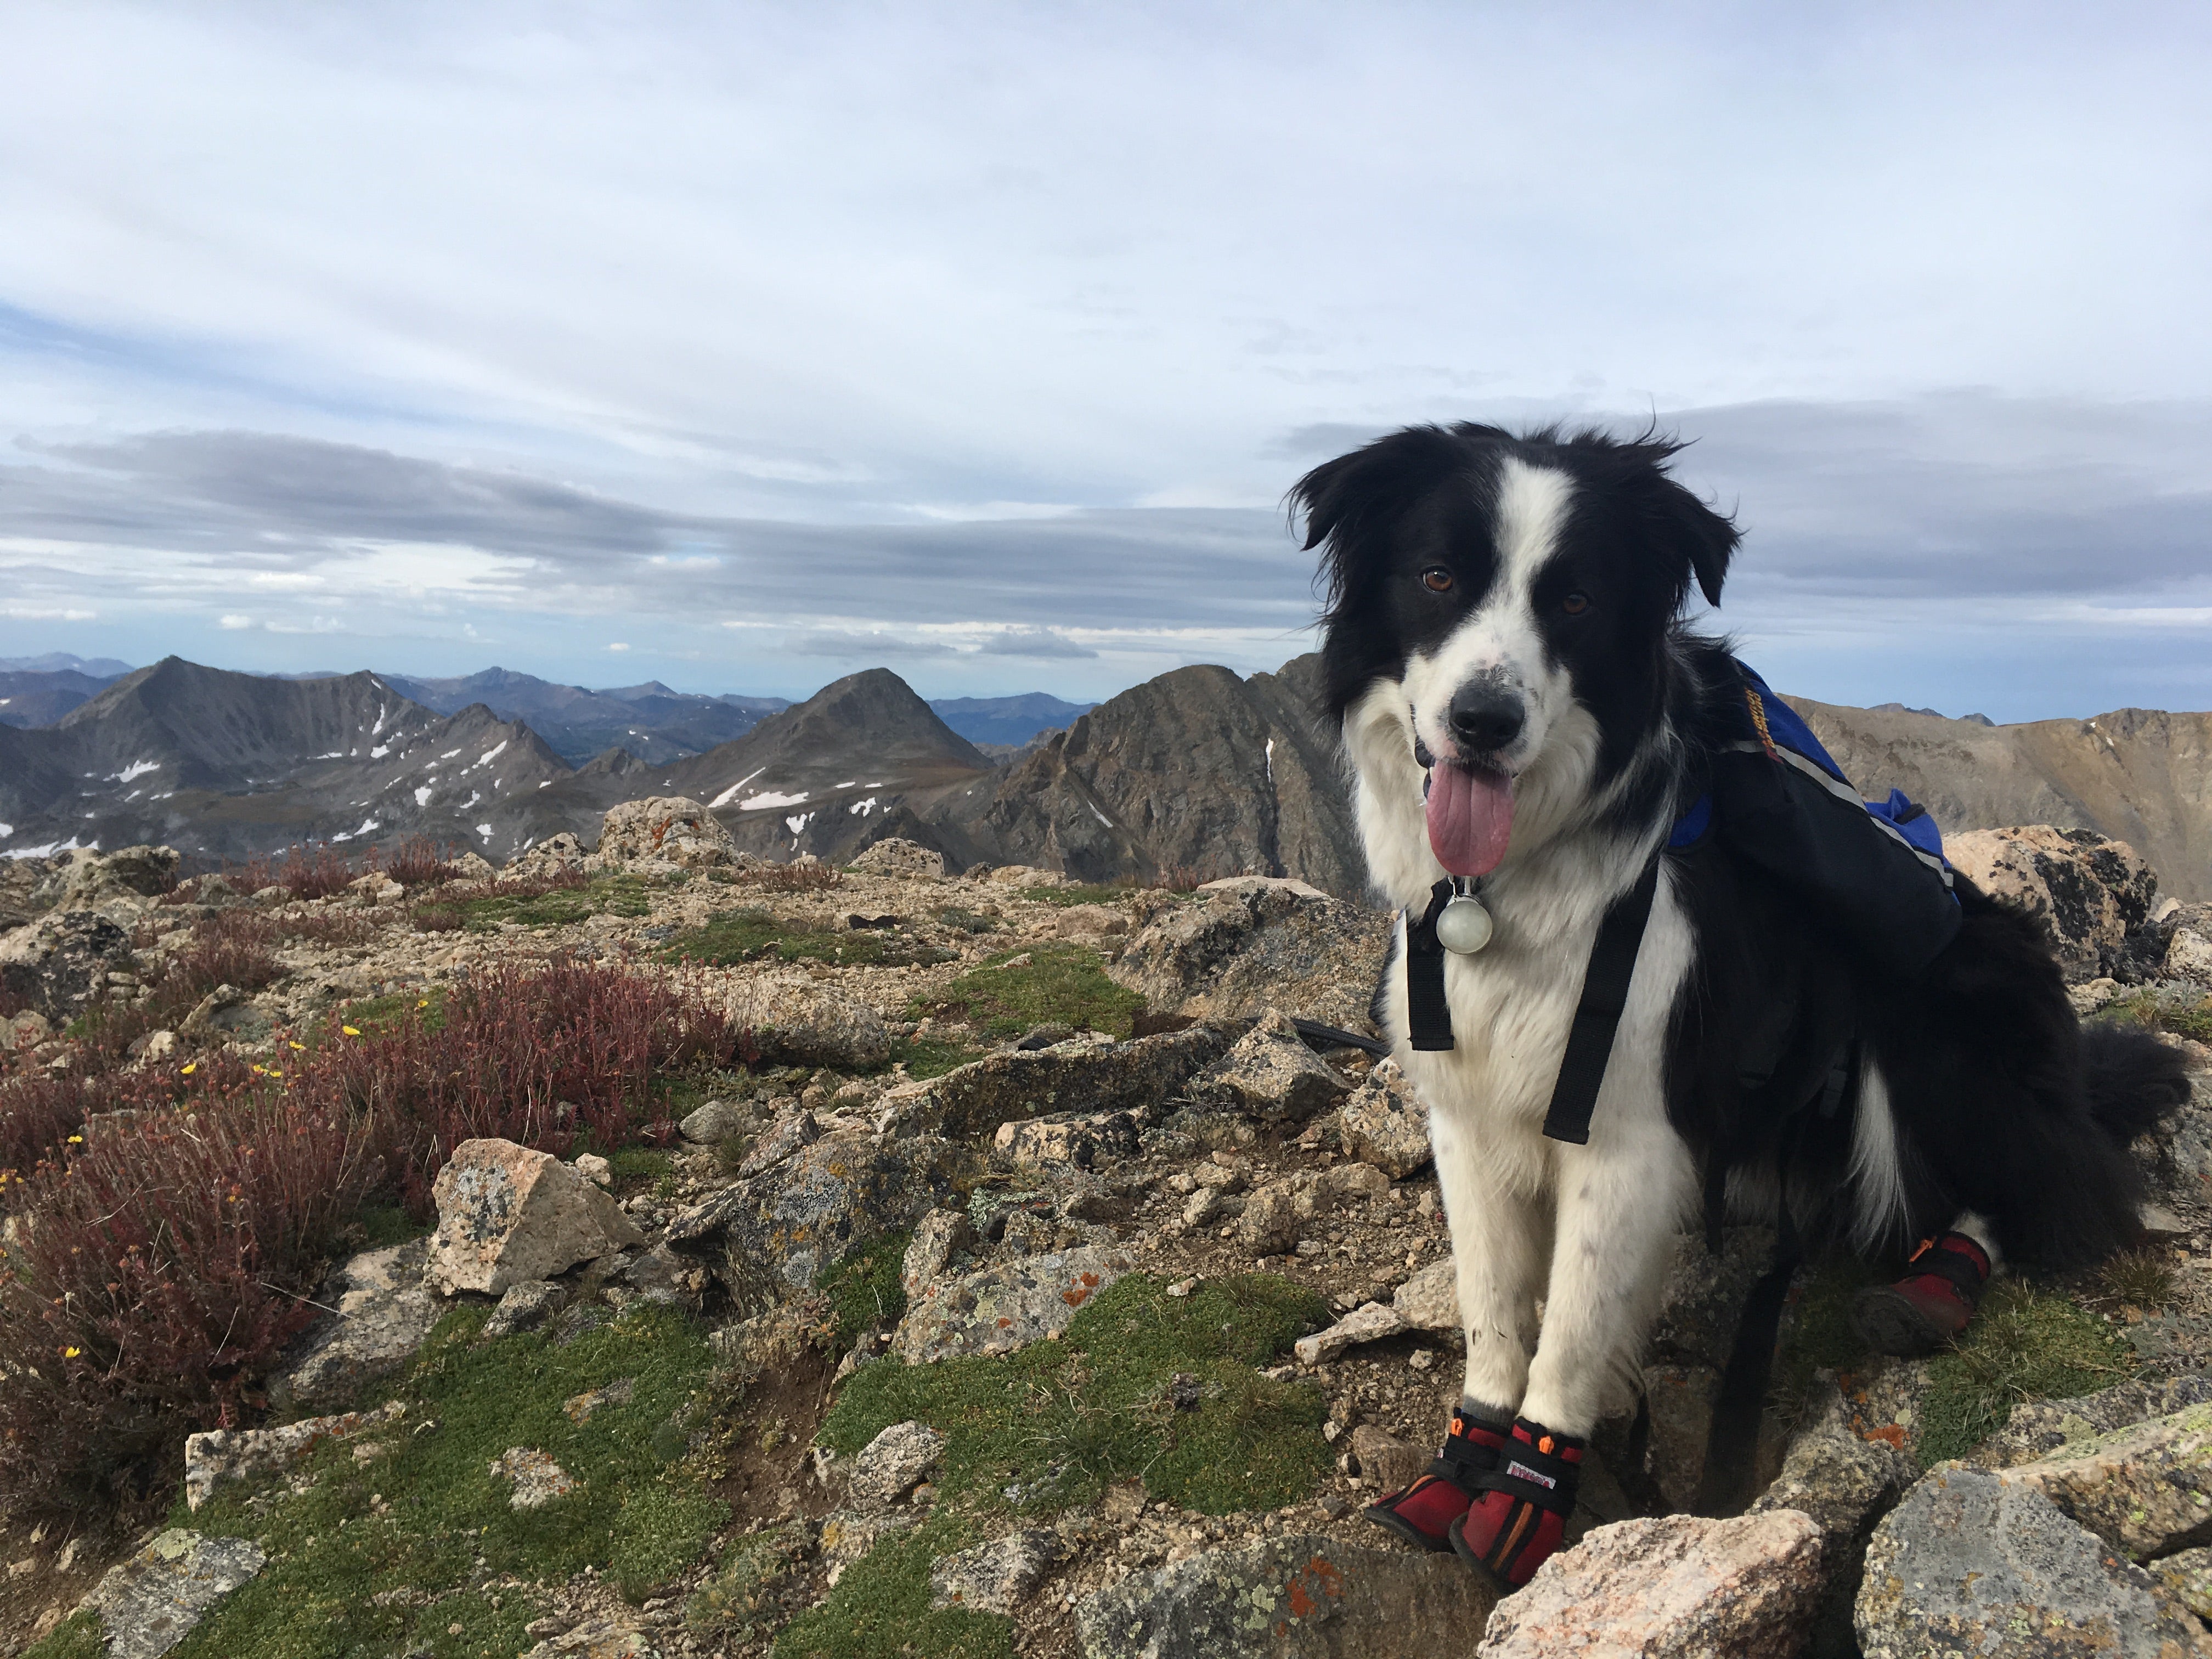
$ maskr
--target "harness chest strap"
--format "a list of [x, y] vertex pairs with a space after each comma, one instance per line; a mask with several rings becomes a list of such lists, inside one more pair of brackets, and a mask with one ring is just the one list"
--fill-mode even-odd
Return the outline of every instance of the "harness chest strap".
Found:
[[[1542, 1131], [1548, 1138], [1577, 1145], [1588, 1143], [1590, 1123], [1654, 899], [1661, 854], [1656, 850], [1632, 886], [1609, 907], [1598, 930]], [[1436, 921], [1455, 892], [1448, 878], [1435, 884], [1427, 909], [1417, 921], [1407, 909], [1406, 967], [1410, 1047], [1418, 1051], [1449, 1051], [1456, 1047], [1445, 991], [1443, 949], [1436, 936]]]

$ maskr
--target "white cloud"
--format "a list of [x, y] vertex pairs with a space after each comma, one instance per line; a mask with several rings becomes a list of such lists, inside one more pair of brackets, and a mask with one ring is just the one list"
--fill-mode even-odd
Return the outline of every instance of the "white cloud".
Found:
[[253, 624], [253, 619], [249, 616], [228, 612], [220, 618], [220, 626], [225, 630], [238, 630], [250, 629]]
[[626, 653], [631, 648], [628, 643], [617, 641], [609, 643], [605, 648], [611, 653]]

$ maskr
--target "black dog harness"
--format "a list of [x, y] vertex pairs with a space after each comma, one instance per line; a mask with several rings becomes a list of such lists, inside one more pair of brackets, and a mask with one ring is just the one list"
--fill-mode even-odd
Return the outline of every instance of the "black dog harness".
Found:
[[[1598, 930], [1543, 1128], [1546, 1137], [1575, 1145], [1588, 1144], [1591, 1118], [1605, 1074], [1656, 892], [1661, 853], [1655, 850], [1634, 884], [1609, 907]], [[1433, 886], [1429, 908], [1417, 921], [1408, 908], [1406, 954], [1407, 1002], [1411, 1048], [1424, 1051], [1451, 1051], [1455, 1046], [1444, 985], [1444, 948], [1437, 938], [1436, 921], [1457, 891], [1449, 878]]]

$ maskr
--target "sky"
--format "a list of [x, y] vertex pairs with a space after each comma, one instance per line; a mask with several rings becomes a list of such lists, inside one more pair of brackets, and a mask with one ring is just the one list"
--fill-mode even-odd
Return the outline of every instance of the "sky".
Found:
[[889, 665], [928, 696], [1044, 691], [1089, 701], [1190, 661], [1265, 670], [1312, 646], [1316, 592], [1283, 499], [1303, 470], [1383, 430], [1435, 419], [1659, 424], [1690, 441], [1680, 476], [1741, 520], [1747, 544], [1717, 617], [1772, 683], [1814, 696], [2030, 719], [2212, 702], [2212, 12], [2184, 6], [1334, 5], [116, 5], [12, 0], [0, 60], [0, 655], [180, 656], [231, 668], [460, 674], [495, 664], [564, 681], [799, 696], [860, 667]]

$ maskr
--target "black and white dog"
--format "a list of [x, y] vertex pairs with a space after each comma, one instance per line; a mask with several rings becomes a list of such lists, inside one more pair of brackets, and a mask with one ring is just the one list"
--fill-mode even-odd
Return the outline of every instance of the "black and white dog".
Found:
[[[1390, 902], [1419, 919], [1440, 878], [1476, 876], [1495, 931], [1486, 949], [1443, 957], [1453, 1048], [1429, 1053], [1409, 1046], [1405, 918], [1376, 1014], [1429, 1114], [1468, 1346], [1462, 1403], [1433, 1472], [1369, 1513], [1426, 1548], [1456, 1547], [1512, 1586], [1559, 1547], [1588, 1432], [1632, 1401], [1676, 1236], [1697, 1216], [1716, 1159], [1733, 1217], [1826, 1228], [1872, 1255], [1925, 1243], [1905, 1280], [1861, 1306], [1862, 1330], [1893, 1351], [1926, 1346], [1962, 1327], [1994, 1259], [2088, 1261], [2134, 1236], [2139, 1190], [2125, 1142], [2186, 1094], [2176, 1057], [2146, 1036], [2083, 1035], [2033, 921], [1959, 882], [1960, 932], [1916, 983], [1888, 982], [1775, 882], [1711, 850], [1665, 855], [1585, 1146], [1546, 1138], [1541, 1129], [1599, 927], [1705, 788], [1723, 706], [1741, 685], [1723, 646], [1687, 629], [1681, 614], [1692, 582], [1715, 605], [1739, 539], [1734, 526], [1668, 476], [1672, 442], [1465, 425], [1402, 430], [1313, 470], [1293, 489], [1328, 586], [1324, 659], [1328, 700], [1356, 779], [1356, 811], [1372, 880]], [[1848, 997], [1863, 1057], [1850, 1110], [1782, 1121], [1735, 1084], [1743, 1053], [1784, 988], [1801, 1003]]]

